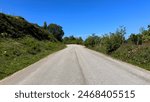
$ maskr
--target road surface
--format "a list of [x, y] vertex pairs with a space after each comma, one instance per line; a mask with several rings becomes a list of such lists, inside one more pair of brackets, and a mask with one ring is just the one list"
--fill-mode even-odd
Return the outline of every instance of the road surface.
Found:
[[67, 48], [53, 54], [26, 68], [0, 81], [0, 84], [11, 85], [142, 85], [150, 85], [150, 72], [144, 70], [135, 66], [116, 60], [94, 51], [88, 49], [83, 46], [77, 45], [68, 45], [68, 47]]

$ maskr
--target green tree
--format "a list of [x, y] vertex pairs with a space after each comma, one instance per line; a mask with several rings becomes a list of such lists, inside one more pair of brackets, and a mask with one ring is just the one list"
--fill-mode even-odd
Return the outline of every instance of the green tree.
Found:
[[83, 40], [82, 37], [79, 37], [78, 40], [78, 44], [83, 44]]
[[143, 42], [148, 43], [146, 42], [150, 42], [150, 25], [148, 25], [148, 30], [144, 30], [142, 33], [142, 36]]
[[128, 42], [130, 42], [136, 45], [141, 45], [142, 43], [142, 35], [140, 34], [131, 34], [128, 40]]
[[86, 46], [93, 47], [98, 44], [100, 43], [100, 37], [99, 37], [94, 34], [91, 35], [93, 36], [90, 36], [86, 39], [84, 43], [85, 45]]
[[148, 25], [148, 29], [150, 32], [150, 25]]
[[53, 34], [55, 38], [59, 41], [62, 41], [62, 37], [64, 36], [64, 32], [61, 26], [56, 24], [50, 24], [48, 27], [48, 31], [52, 34]]
[[125, 42], [126, 27], [122, 26], [121, 26], [117, 29], [117, 30], [115, 34], [117, 38], [117, 39], [121, 45], [122, 44]]
[[63, 42], [66, 44], [83, 44], [83, 39], [80, 37], [74, 37], [73, 35], [69, 37], [64, 37]]
[[85, 41], [85, 46], [89, 47], [93, 47], [97, 48], [103, 52], [106, 53], [110, 53], [117, 50], [125, 41], [125, 37], [124, 36], [126, 33], [126, 28], [122, 26], [120, 28], [119, 27], [115, 33], [113, 33], [107, 34], [101, 37], [97, 36], [94, 34], [93, 35], [88, 37]]
[[43, 28], [46, 29], [48, 28], [46, 27], [48, 27], [46, 22], [44, 22]]

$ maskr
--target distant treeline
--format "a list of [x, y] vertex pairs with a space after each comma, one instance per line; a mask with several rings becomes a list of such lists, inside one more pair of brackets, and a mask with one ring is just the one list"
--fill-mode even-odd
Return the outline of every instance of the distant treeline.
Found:
[[66, 44], [81, 44], [82, 46], [83, 42], [83, 39], [80, 37], [74, 37], [73, 35], [69, 37], [64, 37], [63, 42]]

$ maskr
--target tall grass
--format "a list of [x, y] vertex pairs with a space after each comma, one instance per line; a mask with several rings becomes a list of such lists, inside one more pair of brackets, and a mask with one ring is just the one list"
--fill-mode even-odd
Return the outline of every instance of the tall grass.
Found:
[[139, 45], [135, 45], [125, 44], [123, 45], [117, 50], [110, 55], [116, 58], [126, 62], [131, 63], [138, 66], [148, 70], [150, 71], [150, 48], [149, 44], [145, 45], [147, 44]]
[[64, 44], [57, 42], [50, 42], [46, 40], [42, 41], [40, 41], [32, 37], [26, 37], [22, 38], [14, 39], [6, 38], [0, 39], [0, 79], [1, 79], [14, 73], [19, 70], [20, 70], [37, 61], [53, 52], [63, 49], [65, 46]]

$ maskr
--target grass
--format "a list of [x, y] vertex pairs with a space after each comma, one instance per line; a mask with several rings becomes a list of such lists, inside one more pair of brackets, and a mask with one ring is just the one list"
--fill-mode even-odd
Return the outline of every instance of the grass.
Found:
[[42, 41], [40, 41], [32, 37], [26, 37], [22, 38], [15, 39], [7, 38], [0, 38], [0, 79], [2, 79], [24, 68], [34, 63], [44, 57], [52, 53], [62, 49], [65, 48], [65, 45], [61, 43], [57, 42], [50, 42], [46, 40]]
[[126, 44], [122, 46], [117, 50], [110, 55], [113, 57], [121, 60], [135, 65], [150, 71], [150, 46], [148, 45], [131, 45], [133, 46]]
[[150, 71], [150, 44], [137, 45], [125, 44], [120, 47], [120, 48], [113, 52], [108, 54], [104, 51], [102, 47], [98, 46], [98, 45], [93, 47], [89, 47], [89, 48], [94, 50], [108, 55], [112, 57], [123, 61], [134, 65], [138, 66], [142, 68]]

